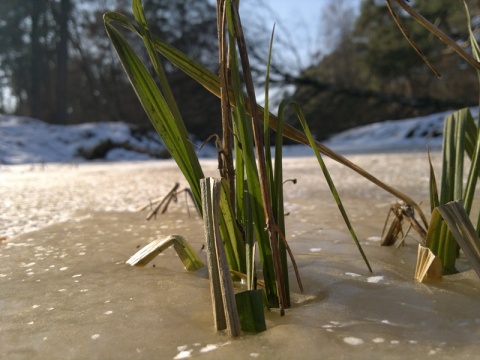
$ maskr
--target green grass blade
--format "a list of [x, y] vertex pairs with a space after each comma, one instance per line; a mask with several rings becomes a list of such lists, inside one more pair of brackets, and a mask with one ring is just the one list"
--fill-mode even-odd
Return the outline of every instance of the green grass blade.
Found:
[[477, 143], [479, 130], [473, 117], [469, 109], [467, 115], [465, 135], [465, 149], [467, 154], [470, 159], [472, 159], [474, 155], [475, 149]]
[[146, 68], [122, 34], [115, 28], [110, 20], [106, 18], [105, 25], [107, 33], [114, 47], [128, 77], [143, 107], [154, 127], [161, 137], [170, 153], [177, 163], [189, 183], [196, 202], [197, 208], [201, 209], [201, 195], [199, 181], [204, 176], [197, 157], [185, 129], [176, 120], [169, 108], [165, 99]]
[[442, 225], [445, 225], [441, 216], [439, 212], [434, 210], [431, 217], [430, 222], [427, 233], [426, 240], [426, 245], [434, 254], [438, 256], [438, 249], [439, 243], [438, 239], [444, 238], [443, 232]]
[[[463, 196], [465, 210], [469, 215], [472, 208], [473, 201], [478, 178], [480, 175], [480, 139], [477, 128], [469, 109], [467, 112], [467, 125], [465, 133], [465, 149], [471, 160], [467, 181], [465, 188], [465, 192]], [[468, 149], [472, 145], [466, 145], [473, 142], [473, 150]]]
[[[271, 60], [275, 27], [274, 27], [271, 35], [268, 54], [267, 65], [267, 69], [265, 79], [265, 94], [264, 115], [263, 119], [264, 125], [265, 154], [267, 169], [267, 175], [269, 183], [269, 187], [271, 194], [273, 215], [276, 223], [286, 242], [286, 233], [283, 188], [283, 158], [282, 154], [283, 138], [283, 126], [284, 122], [279, 119], [275, 131], [276, 135], [275, 140], [275, 154], [274, 167], [272, 168], [271, 140], [270, 123], [269, 98], [269, 90], [270, 76]], [[281, 265], [283, 269], [283, 282], [285, 287], [286, 299], [286, 306], [291, 307], [289, 277], [288, 270], [288, 262], [287, 249], [282, 239], [277, 237], [278, 246]], [[297, 282], [301, 283], [298, 272], [298, 269], [294, 266], [297, 277]]]
[[143, 40], [155, 72], [157, 75], [162, 93], [165, 98], [169, 108], [171, 110], [172, 114], [176, 120], [178, 127], [183, 130], [184, 126], [182, 126], [183, 123], [182, 118], [167, 78], [154, 44], [144, 12], [143, 6], [141, 0], [132, 0], [132, 8], [135, 19], [138, 25], [138, 30]]
[[476, 42], [476, 37], [472, 29], [473, 29], [471, 21], [470, 13], [466, 1], [464, 1], [464, 5], [466, 10], [466, 14], [468, 26], [470, 42], [471, 43], [472, 53], [475, 59], [475, 60], [480, 61], [480, 45], [479, 47], [477, 40]]
[[437, 182], [430, 154], [429, 150], [428, 153], [428, 157], [430, 172], [429, 183], [430, 203], [431, 211], [433, 211], [433, 209], [439, 205], [439, 196]]
[[271, 152], [270, 131], [269, 104], [269, 97], [270, 67], [272, 51], [273, 44], [274, 28], [272, 31], [269, 48], [267, 63], [267, 69], [265, 79], [265, 90], [264, 94], [265, 98], [264, 109], [265, 110], [263, 119], [264, 127], [264, 139], [265, 153], [267, 173], [268, 180], [270, 185], [271, 195], [272, 199], [275, 199], [275, 192], [272, 187], [274, 186], [273, 181], [272, 158]]
[[465, 143], [465, 131], [466, 119], [469, 109], [463, 109], [454, 113], [455, 119], [455, 157], [454, 180], [454, 196], [453, 200], [459, 200], [463, 198], [463, 179], [464, 165]]
[[455, 201], [438, 207], [438, 211], [442, 216], [444, 220], [447, 224], [455, 239], [462, 249], [465, 255], [471, 263], [477, 274], [480, 276], [480, 240], [472, 224], [468, 215], [463, 206], [462, 201]]
[[357, 247], [370, 272], [373, 272], [367, 258], [353, 228], [347, 215], [342, 202], [331, 177], [318, 149], [315, 145], [315, 141], [307, 124], [299, 105], [290, 100], [285, 100], [280, 104], [279, 115], [283, 116], [286, 106], [290, 105], [293, 107], [302, 126], [318, 161], [328, 185], [342, 216]]
[[442, 178], [440, 192], [440, 203], [443, 204], [453, 200], [454, 183], [455, 175], [453, 171], [454, 167], [455, 156], [454, 133], [454, 119], [453, 114], [446, 117], [444, 125], [443, 154], [442, 163]]

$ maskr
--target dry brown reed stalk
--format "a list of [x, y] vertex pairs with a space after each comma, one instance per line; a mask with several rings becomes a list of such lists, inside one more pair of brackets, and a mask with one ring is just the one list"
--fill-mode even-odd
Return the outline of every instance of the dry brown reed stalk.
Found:
[[[392, 0], [420, 24], [436, 36], [443, 42], [450, 47], [473, 67], [478, 70], [480, 70], [480, 63], [476, 60], [467, 52], [452, 39], [446, 34], [410, 6], [403, 0]], [[390, 5], [390, 0], [386, 0], [387, 5]], [[403, 33], [402, 27], [399, 25], [400, 29]], [[392, 13], [394, 18], [397, 16]], [[389, 6], [389, 10], [391, 7]]]

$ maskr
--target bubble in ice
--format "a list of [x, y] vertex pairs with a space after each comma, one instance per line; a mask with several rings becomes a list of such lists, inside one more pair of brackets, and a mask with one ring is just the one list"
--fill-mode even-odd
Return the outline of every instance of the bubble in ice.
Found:
[[384, 276], [372, 276], [367, 279], [367, 282], [372, 283], [378, 283], [383, 280], [384, 280]]
[[362, 275], [354, 273], [350, 272], [346, 272], [345, 275], [353, 277], [359, 277]]
[[310, 252], [319, 252], [323, 249], [320, 248], [310, 248]]
[[68, 269], [68, 267], [63, 267], [58, 270], [63, 271], [64, 271]]
[[71, 277], [73, 278], [80, 277], [83, 275], [81, 274], [76, 274]]
[[27, 264], [23, 263], [22, 262], [21, 267], [30, 267], [36, 264], [34, 263], [36, 262], [32, 262]]
[[389, 342], [393, 345], [397, 345], [401, 342], [397, 340], [396, 340], [392, 340]]
[[385, 339], [378, 337], [376, 338], [375, 338], [372, 340], [373, 342], [379, 344], [377, 343], [382, 343], [386, 340]]
[[109, 311], [111, 310], [104, 312], [105, 315], [109, 315], [113, 313], [113, 311]]
[[218, 345], [211, 344], [207, 344], [207, 345], [199, 350], [201, 351], [199, 352], [204, 353], [214, 350], [218, 348]]
[[100, 334], [95, 334], [91, 336], [92, 341], [93, 340], [97, 340], [100, 336]]
[[354, 346], [363, 344], [365, 342], [362, 339], [354, 337], [346, 337], [342, 340], [346, 343]]
[[182, 350], [173, 358], [176, 359], [183, 359], [190, 358], [193, 350]]
[[31, 307], [34, 309], [39, 307], [41, 306], [36, 304]]

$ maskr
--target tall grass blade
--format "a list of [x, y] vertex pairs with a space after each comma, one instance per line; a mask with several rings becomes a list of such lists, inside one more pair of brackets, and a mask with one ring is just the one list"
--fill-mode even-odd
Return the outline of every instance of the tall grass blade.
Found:
[[279, 116], [283, 116], [286, 106], [290, 105], [293, 107], [302, 126], [318, 161], [328, 185], [343, 218], [356, 245], [370, 272], [373, 272], [371, 267], [360, 243], [353, 228], [347, 215], [342, 202], [331, 177], [319, 151], [315, 145], [315, 141], [307, 124], [299, 105], [291, 100], [285, 100], [280, 104], [279, 111]]
[[[265, 94], [264, 115], [263, 119], [264, 127], [265, 152], [268, 182], [271, 194], [273, 214], [275, 221], [283, 237], [278, 235], [277, 240], [281, 265], [284, 270], [283, 274], [283, 278], [286, 296], [286, 306], [290, 307], [290, 290], [288, 270], [286, 235], [283, 187], [283, 166], [282, 162], [283, 158], [282, 154], [283, 138], [283, 121], [278, 120], [278, 125], [275, 130], [276, 134], [275, 143], [275, 156], [274, 165], [272, 168], [271, 142], [270, 144], [271, 135], [269, 103], [269, 89], [271, 60], [275, 27], [272, 31], [269, 48], [267, 63], [267, 69], [265, 79]], [[294, 268], [300, 288], [303, 291], [299, 274], [295, 262]]]
[[156, 51], [145, 15], [141, 0], [132, 0], [132, 8], [135, 19], [137, 22], [139, 31], [149, 56], [160, 85], [161, 90], [172, 113], [178, 125], [183, 124], [182, 118], [169, 83], [157, 52]]

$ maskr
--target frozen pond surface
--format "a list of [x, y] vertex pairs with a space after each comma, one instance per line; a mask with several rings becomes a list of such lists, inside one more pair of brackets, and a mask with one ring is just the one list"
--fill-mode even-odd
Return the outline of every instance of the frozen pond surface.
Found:
[[[407, 239], [407, 245], [398, 249], [379, 247], [379, 237], [393, 197], [346, 169], [327, 160], [328, 166], [374, 271], [369, 273], [348, 234], [314, 158], [287, 158], [285, 162], [285, 178], [297, 178], [298, 184], [286, 183], [287, 235], [297, 260], [306, 291], [300, 294], [292, 276], [293, 306], [282, 318], [275, 310], [267, 314], [267, 331], [258, 335], [245, 334], [236, 340], [214, 331], [208, 280], [201, 274], [186, 273], [173, 250], [168, 250], [145, 268], [132, 268], [124, 263], [137, 249], [153, 240], [173, 234], [182, 234], [200, 251], [203, 240], [202, 224], [192, 207], [189, 218], [183, 196], [167, 213], [148, 223], [136, 209], [150, 200], [166, 194], [176, 181], [187, 186], [172, 161], [132, 163], [32, 166], [0, 166], [0, 237], [7, 237], [0, 243], [0, 303], [2, 318], [0, 325], [0, 357], [8, 359], [178, 359], [182, 358], [235, 359], [261, 358], [266, 359], [352, 359], [414, 359], [477, 358], [480, 347], [478, 341], [480, 334], [480, 280], [471, 270], [445, 279], [441, 283], [426, 285], [412, 281], [417, 247], [414, 239]], [[428, 207], [428, 167], [424, 153], [391, 154], [351, 155], [350, 159]], [[216, 175], [216, 162], [204, 161], [207, 175]]]

